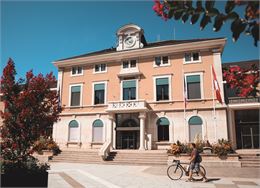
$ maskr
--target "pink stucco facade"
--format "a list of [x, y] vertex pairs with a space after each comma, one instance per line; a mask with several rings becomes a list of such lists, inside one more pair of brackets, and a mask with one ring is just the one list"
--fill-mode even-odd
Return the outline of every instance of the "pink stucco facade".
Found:
[[[102, 148], [105, 143], [110, 143], [113, 149], [120, 149], [117, 143], [130, 144], [126, 140], [132, 140], [138, 144], [133, 148], [124, 148], [128, 149], [162, 149], [168, 147], [170, 143], [176, 142], [178, 140], [184, 142], [190, 142], [191, 129], [189, 123], [191, 118], [195, 116], [201, 120], [200, 135], [200, 139], [207, 140], [214, 142], [221, 138], [228, 138], [227, 127], [226, 108], [225, 104], [221, 104], [216, 100], [212, 100], [216, 98], [212, 88], [212, 79], [211, 66], [214, 66], [220, 86], [222, 98], [224, 100], [222, 81], [221, 54], [225, 44], [225, 39], [212, 39], [199, 41], [193, 40], [184, 43], [172, 44], [166, 44], [162, 43], [154, 47], [136, 46], [132, 49], [124, 50], [121, 43], [123, 43], [120, 37], [125, 35], [119, 34], [119, 46], [117, 50], [106, 53], [101, 53], [57, 61], [53, 63], [58, 69], [58, 87], [61, 97], [61, 102], [64, 108], [59, 121], [54, 125], [53, 136], [57, 143], [62, 147], [97, 148]], [[201, 95], [200, 99], [188, 99], [186, 109], [184, 106], [184, 77], [191, 75], [200, 75], [200, 89]], [[169, 99], [156, 101], [156, 78], [168, 78]], [[122, 86], [122, 82], [129, 79], [136, 80], [136, 96], [135, 100], [128, 101], [122, 99], [123, 91]], [[94, 105], [94, 83], [105, 83], [105, 100], [104, 104]], [[70, 106], [71, 98], [71, 87], [74, 85], [80, 85], [81, 89], [80, 94], [80, 105], [73, 107]], [[158, 120], [165, 117], [168, 121], [166, 133], [169, 138], [160, 142], [159, 137], [161, 129], [158, 128]], [[137, 122], [138, 128], [134, 129], [130, 127], [121, 130], [118, 126], [121, 117], [124, 120], [132, 119]], [[98, 142], [94, 141], [94, 124], [96, 120], [101, 120], [102, 124], [98, 134], [102, 134], [102, 139]], [[193, 52], [199, 53], [199, 61], [188, 63], [185, 62], [184, 54]], [[134, 69], [123, 70], [122, 61], [135, 59], [137, 63]], [[168, 64], [164, 66], [155, 66], [155, 58], [159, 56], [168, 56]], [[96, 74], [94, 70], [95, 64], [106, 64], [106, 71]], [[72, 67], [76, 66], [82, 67], [83, 71], [82, 75], [72, 75]], [[74, 134], [78, 134], [75, 141], [71, 142], [69, 139], [71, 135], [70, 131], [74, 131]], [[137, 26], [129, 25], [123, 32], [139, 29]], [[69, 125], [74, 119], [78, 125], [77, 129], [71, 129]], [[131, 136], [130, 131], [136, 131], [136, 136]], [[130, 136], [118, 136], [120, 131], [120, 135], [126, 135], [128, 130]]]

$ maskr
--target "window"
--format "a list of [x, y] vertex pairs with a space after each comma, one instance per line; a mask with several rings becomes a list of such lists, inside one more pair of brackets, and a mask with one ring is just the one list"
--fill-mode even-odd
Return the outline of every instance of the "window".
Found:
[[198, 52], [195, 52], [191, 53], [185, 53], [184, 59], [185, 63], [187, 63], [200, 62], [200, 56]]
[[136, 67], [137, 63], [137, 61], [135, 60], [130, 60], [128, 61], [123, 61], [122, 65], [123, 69], [134, 68]]
[[190, 118], [188, 122], [189, 124], [189, 140], [190, 142], [194, 142], [195, 139], [200, 139], [201, 141], [202, 137], [202, 122], [201, 118], [197, 116], [194, 116]]
[[169, 78], [156, 78], [156, 101], [167, 100], [169, 100]]
[[158, 66], [164, 66], [169, 65], [169, 61], [168, 56], [157, 56], [159, 57], [155, 57], [155, 65]]
[[73, 76], [79, 75], [83, 75], [83, 68], [81, 67], [72, 67], [71, 74]]
[[94, 84], [94, 102], [95, 106], [97, 104], [104, 104], [105, 102], [105, 84], [103, 83], [97, 83], [99, 84]]
[[191, 76], [186, 76], [187, 90], [187, 95], [188, 99], [201, 99], [201, 88], [200, 79], [200, 75], [189, 75]]
[[71, 86], [71, 93], [70, 97], [71, 95], [70, 100], [70, 106], [80, 106], [81, 104], [81, 85], [76, 85], [78, 86]]
[[96, 64], [94, 67], [94, 71], [95, 73], [106, 72], [106, 67], [107, 69], [106, 64]]
[[103, 122], [99, 119], [98, 119], [94, 121], [93, 124], [93, 134], [92, 141], [95, 142], [102, 142], [103, 140]]
[[79, 129], [79, 125], [77, 121], [76, 120], [72, 120], [71, 122], [70, 120], [69, 127], [69, 141], [74, 142], [78, 142], [79, 140], [79, 136], [80, 134]]
[[136, 80], [124, 80], [123, 83], [123, 100], [135, 100], [136, 98]]
[[168, 119], [164, 117], [160, 118], [159, 118], [156, 123], [157, 124], [158, 136], [158, 141], [169, 141], [169, 126], [170, 124]]

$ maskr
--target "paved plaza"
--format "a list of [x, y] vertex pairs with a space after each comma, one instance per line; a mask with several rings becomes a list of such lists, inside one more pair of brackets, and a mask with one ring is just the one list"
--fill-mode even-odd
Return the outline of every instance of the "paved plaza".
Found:
[[210, 182], [205, 183], [201, 182], [184, 182], [188, 178], [184, 176], [181, 180], [175, 181], [170, 180], [167, 176], [166, 173], [167, 166], [138, 166], [116, 165], [81, 164], [73, 163], [51, 163], [51, 168], [49, 172], [49, 179], [48, 188], [81, 188], [85, 187], [90, 188], [260, 188], [260, 168], [207, 168], [207, 172]]

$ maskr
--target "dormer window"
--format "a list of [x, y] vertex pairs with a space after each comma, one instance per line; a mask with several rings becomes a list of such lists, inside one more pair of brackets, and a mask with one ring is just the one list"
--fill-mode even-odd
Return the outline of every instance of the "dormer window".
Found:
[[184, 59], [184, 63], [194, 63], [201, 62], [201, 58], [199, 52], [194, 52], [190, 53], [185, 53]]
[[136, 68], [137, 62], [137, 60], [130, 60], [128, 61], [123, 61], [122, 65], [123, 69]]
[[157, 56], [156, 58], [155, 56], [154, 65], [157, 67], [162, 66], [166, 66], [170, 65], [169, 58], [168, 56]]
[[94, 71], [95, 73], [99, 73], [106, 72], [107, 71], [107, 67], [106, 64], [96, 64], [94, 67]]
[[78, 66], [76, 67], [72, 67], [71, 74], [72, 76], [83, 75], [83, 68]]

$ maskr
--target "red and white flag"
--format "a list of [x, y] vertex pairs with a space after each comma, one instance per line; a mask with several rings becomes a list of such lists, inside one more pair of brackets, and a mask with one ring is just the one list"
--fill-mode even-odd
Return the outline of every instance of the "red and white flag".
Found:
[[223, 103], [220, 91], [219, 83], [218, 82], [215, 71], [213, 65], [212, 67], [213, 81], [214, 89], [216, 93], [216, 97], [218, 101], [222, 104]]

